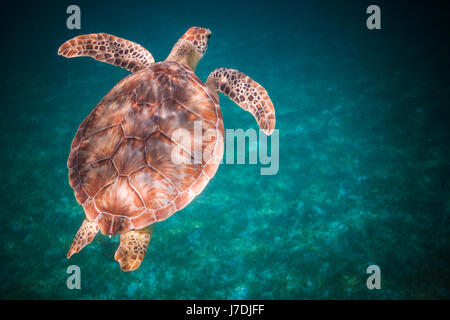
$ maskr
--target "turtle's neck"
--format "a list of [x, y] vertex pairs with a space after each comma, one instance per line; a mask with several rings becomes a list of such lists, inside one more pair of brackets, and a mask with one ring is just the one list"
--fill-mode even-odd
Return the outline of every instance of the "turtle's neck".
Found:
[[194, 49], [185, 42], [181, 40], [176, 43], [171, 52], [165, 61], [172, 61], [186, 66], [195, 72], [197, 64], [201, 58], [195, 51]]

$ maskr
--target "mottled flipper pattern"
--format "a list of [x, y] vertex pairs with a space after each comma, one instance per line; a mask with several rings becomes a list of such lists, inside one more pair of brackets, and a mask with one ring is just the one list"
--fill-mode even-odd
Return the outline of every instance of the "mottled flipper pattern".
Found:
[[76, 235], [68, 252], [67, 256], [68, 260], [73, 254], [77, 253], [84, 247], [91, 242], [99, 230], [98, 224], [94, 222], [90, 222], [85, 219], [82, 224]]
[[147, 250], [148, 245], [150, 241], [152, 230], [149, 228], [139, 230], [131, 231], [121, 234], [120, 241], [120, 245], [115, 254], [115, 260], [119, 262], [121, 270], [126, 271], [133, 271], [137, 269], [140, 265], [144, 257]]
[[255, 118], [261, 130], [263, 130], [265, 134], [270, 135], [273, 131], [275, 127], [275, 112], [273, 104], [266, 90], [262, 86], [252, 79], [238, 70], [224, 68], [220, 68], [215, 70], [210, 74], [206, 83], [207, 87], [213, 92], [220, 91], [226, 95], [243, 109], [251, 113]]
[[81, 35], [65, 42], [58, 50], [58, 54], [68, 58], [84, 56], [88, 56], [100, 61], [115, 65], [133, 72], [149, 66], [154, 63], [154, 58], [147, 50], [140, 45], [130, 41], [104, 33]]

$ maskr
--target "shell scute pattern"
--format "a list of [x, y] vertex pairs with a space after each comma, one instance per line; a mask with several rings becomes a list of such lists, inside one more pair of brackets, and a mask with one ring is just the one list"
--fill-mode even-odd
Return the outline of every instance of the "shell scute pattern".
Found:
[[[217, 168], [223, 153], [223, 122], [219, 107], [209, 94], [206, 88], [192, 71], [181, 65], [171, 62], [158, 63], [134, 73], [120, 81], [97, 105], [80, 126], [74, 139], [68, 162], [70, 184], [74, 189], [76, 199], [83, 207], [89, 221], [97, 221], [102, 234], [114, 234], [144, 227], [155, 222], [163, 220], [184, 207], [198, 194], [203, 190]], [[191, 135], [192, 146], [174, 138], [175, 129], [183, 129]], [[207, 139], [194, 140], [194, 129], [211, 138]], [[200, 161], [194, 162], [194, 152], [198, 146], [204, 153], [199, 157]], [[172, 155], [178, 157], [179, 163], [174, 163]], [[196, 120], [200, 125], [197, 129], [193, 126]]]

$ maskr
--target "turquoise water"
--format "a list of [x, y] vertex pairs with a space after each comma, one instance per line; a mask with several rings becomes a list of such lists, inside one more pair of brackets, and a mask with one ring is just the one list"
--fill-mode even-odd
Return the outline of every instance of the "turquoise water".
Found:
[[[450, 216], [449, 49], [443, 11], [404, 1], [382, 4], [382, 30], [370, 31], [365, 27], [367, 1], [304, 1], [300, 3], [247, 1], [210, 3], [162, 1], [130, 2], [61, 2], [55, 5], [7, 5], [1, 24], [4, 47], [1, 62], [2, 71], [0, 185], [1, 202], [0, 227], [0, 299], [70, 299], [371, 299], [450, 298]], [[56, 55], [58, 46], [78, 34], [101, 32], [113, 34], [143, 44], [157, 60], [165, 59], [176, 40], [193, 24], [213, 30], [210, 46], [196, 73], [203, 81], [214, 68], [227, 67], [241, 70], [265, 86], [274, 102], [280, 139], [278, 175], [260, 176], [260, 165], [223, 165], [204, 191], [186, 208], [157, 225], [145, 259], [139, 270], [124, 274], [113, 258], [119, 239], [99, 235], [84, 250], [67, 261], [66, 253], [84, 217], [68, 183], [66, 162], [77, 127], [95, 105], [128, 71], [86, 58], [68, 60]], [[252, 117], [222, 95], [221, 104], [225, 128], [258, 128]], [[67, 5], [77, 3], [82, 11], [82, 29], [74, 31], [65, 27]], [[73, 263], [81, 267], [81, 290], [66, 289], [66, 268]], [[381, 290], [366, 289], [366, 268], [373, 264], [381, 266]]]

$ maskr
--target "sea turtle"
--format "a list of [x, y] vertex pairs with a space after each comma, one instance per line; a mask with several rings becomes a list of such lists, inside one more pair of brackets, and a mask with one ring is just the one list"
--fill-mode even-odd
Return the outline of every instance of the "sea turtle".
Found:
[[73, 140], [68, 161], [69, 181], [77, 200], [83, 207], [86, 217], [76, 235], [67, 255], [68, 259], [91, 242], [99, 230], [105, 235], [115, 235], [120, 233], [120, 245], [114, 256], [123, 271], [137, 270], [143, 259], [152, 233], [151, 225], [166, 219], [189, 204], [204, 188], [216, 172], [224, 151], [224, 126], [217, 91], [225, 94], [242, 108], [252, 114], [265, 134], [270, 135], [275, 128], [275, 113], [273, 105], [265, 89], [251, 78], [236, 70], [223, 68], [215, 69], [204, 84], [195, 74], [196, 65], [206, 52], [211, 32], [208, 28], [191, 27], [176, 43], [166, 60], [156, 64], [152, 55], [140, 45], [124, 39], [103, 33], [76, 36], [59, 47], [58, 54], [68, 58], [86, 56], [127, 69], [132, 73], [120, 81], [95, 107], [81, 124]]

